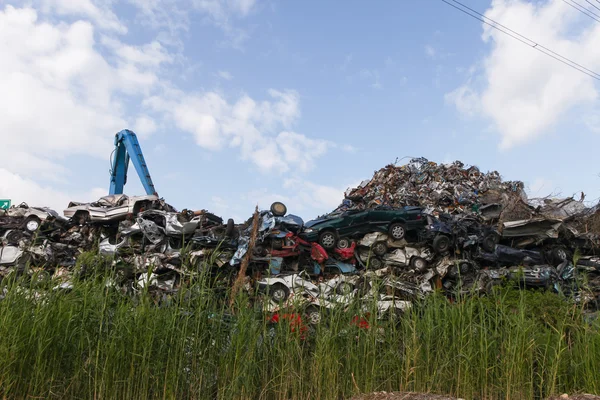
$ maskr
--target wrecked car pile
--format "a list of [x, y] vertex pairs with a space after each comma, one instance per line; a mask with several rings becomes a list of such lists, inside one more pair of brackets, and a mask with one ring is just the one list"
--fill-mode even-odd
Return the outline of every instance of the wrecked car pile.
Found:
[[[596, 259], [600, 237], [595, 229], [599, 209], [586, 207], [581, 199], [527, 199], [522, 182], [502, 180], [498, 172], [483, 173], [476, 167], [466, 167], [460, 162], [440, 165], [419, 157], [402, 166], [389, 165], [374, 174], [373, 178], [346, 192], [342, 204], [331, 213], [305, 223], [300, 217], [288, 213], [285, 205], [277, 202], [244, 223], [234, 224], [206, 211], [178, 211], [156, 196], [129, 197], [124, 195], [106, 196], [93, 203], [70, 203], [63, 218], [52, 210], [21, 205], [0, 214], [0, 276], [41, 269], [60, 278], [66, 289], [80, 253], [96, 249], [112, 260], [113, 269], [118, 272], [115, 284], [133, 293], [144, 288], [163, 295], [175, 293], [181, 284], [203, 274], [211, 275], [213, 284], [225, 288], [231, 286], [239, 271], [243, 271], [244, 288], [261, 308], [274, 313], [286, 307], [302, 307], [311, 322], [318, 322], [324, 310], [360, 303], [366, 309], [375, 305], [378, 316], [395, 316], [410, 308], [412, 303], [437, 289], [451, 297], [467, 293], [485, 293], [506, 281], [513, 281], [523, 287], [542, 288], [567, 294], [595, 309], [600, 298], [600, 258]], [[584, 271], [589, 278], [583, 287], [577, 276]]]

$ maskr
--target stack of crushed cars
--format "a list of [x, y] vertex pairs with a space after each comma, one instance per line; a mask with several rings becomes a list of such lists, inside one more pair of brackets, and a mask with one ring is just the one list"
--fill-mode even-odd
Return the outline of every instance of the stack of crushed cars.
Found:
[[594, 309], [600, 304], [600, 216], [600, 207], [586, 207], [582, 199], [564, 198], [527, 199], [522, 182], [502, 180], [498, 172], [483, 173], [475, 166], [467, 167], [459, 161], [449, 164], [437, 164], [419, 157], [402, 166], [390, 165], [374, 173], [373, 178], [346, 192], [342, 204], [330, 213], [307, 222], [288, 212], [284, 204], [277, 202], [241, 224], [221, 218], [204, 210], [179, 212], [156, 196], [129, 197], [125, 195], [106, 196], [93, 203], [70, 203], [62, 217], [52, 210], [18, 205], [0, 215], [0, 276], [27, 271], [43, 271], [62, 280], [61, 288], [68, 288], [80, 253], [96, 249], [110, 259], [119, 279], [114, 283], [129, 292], [147, 289], [164, 296], [176, 293], [182, 282], [209, 275], [214, 285], [225, 289], [232, 285], [243, 263], [245, 287], [257, 306], [273, 314], [289, 308], [304, 310], [310, 321], [318, 322], [326, 310], [360, 305], [383, 318], [400, 314], [418, 300], [438, 289], [450, 296], [485, 293], [506, 282], [512, 282], [524, 288], [542, 288], [566, 294]]

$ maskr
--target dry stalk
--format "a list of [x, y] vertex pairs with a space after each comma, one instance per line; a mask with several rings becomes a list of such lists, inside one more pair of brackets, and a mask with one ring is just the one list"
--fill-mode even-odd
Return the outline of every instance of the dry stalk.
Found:
[[232, 288], [230, 302], [230, 307], [232, 307], [239, 291], [244, 284], [247, 268], [251, 259], [258, 233], [259, 223], [259, 215], [258, 206], [256, 206], [254, 214], [252, 220], [252, 230], [248, 245], [248, 248], [240, 267], [237, 277]]

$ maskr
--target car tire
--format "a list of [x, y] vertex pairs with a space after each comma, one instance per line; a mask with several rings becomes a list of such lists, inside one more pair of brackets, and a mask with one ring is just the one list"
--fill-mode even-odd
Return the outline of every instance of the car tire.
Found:
[[351, 293], [354, 289], [354, 285], [348, 282], [342, 282], [336, 287], [335, 292], [340, 295], [347, 295]]
[[279, 250], [280, 250], [283, 248], [284, 240], [280, 238], [274, 238], [276, 239], [272, 239], [271, 243], [272, 247], [272, 249]]
[[24, 236], [22, 231], [18, 230], [11, 230], [7, 232], [5, 236], [8, 243], [16, 246], [23, 237]]
[[444, 235], [437, 235], [434, 239], [432, 245], [433, 248], [435, 252], [439, 253], [443, 253], [447, 252], [450, 248], [450, 239], [448, 236]]
[[89, 213], [84, 211], [79, 211], [77, 212], [76, 212], [72, 219], [78, 225], [85, 225], [88, 221], [89, 223]]
[[495, 280], [491, 280], [485, 284], [484, 288], [484, 292], [489, 295], [494, 294], [494, 292], [503, 286], [503, 281], [493, 279]]
[[400, 223], [394, 223], [390, 225], [389, 230], [389, 235], [395, 240], [400, 240], [404, 238], [406, 233], [406, 230], [404, 224]]
[[275, 202], [271, 204], [270, 210], [273, 215], [277, 217], [281, 217], [286, 215], [287, 211], [287, 207], [283, 203], [279, 202]]
[[459, 263], [459, 270], [461, 275], [466, 275], [472, 272], [473, 266], [469, 263], [464, 261]]
[[425, 271], [427, 268], [428, 264], [426, 260], [424, 258], [420, 257], [413, 257], [410, 261], [410, 266], [416, 270], [419, 271]]
[[383, 264], [383, 263], [380, 259], [375, 257], [371, 257], [369, 260], [367, 265], [368, 269], [371, 269], [376, 270], [382, 268]]
[[27, 217], [23, 225], [26, 231], [31, 232], [29, 233], [34, 233], [39, 229], [41, 225], [41, 220], [36, 216], [31, 216]]
[[228, 219], [225, 232], [225, 236], [228, 237], [232, 237], [235, 229], [235, 224], [233, 219]]
[[482, 242], [481, 247], [487, 252], [493, 253], [500, 239], [498, 234], [494, 233], [489, 233], [484, 237]]
[[319, 236], [319, 244], [324, 248], [327, 250], [331, 250], [331, 249], [335, 248], [337, 242], [335, 233], [331, 231], [324, 231], [326, 232], [322, 232]]
[[553, 263], [559, 264], [569, 259], [570, 257], [568, 251], [563, 247], [556, 247], [551, 250], [551, 256]]
[[271, 298], [274, 302], [278, 303], [286, 301], [289, 297], [290, 293], [290, 289], [288, 287], [281, 283], [274, 283], [269, 289], [269, 294]]
[[307, 306], [304, 312], [305, 315], [307, 320], [310, 325], [318, 325], [321, 323], [322, 319], [321, 308], [315, 305], [310, 304], [312, 305]]
[[379, 242], [375, 242], [372, 246], [372, 250], [374, 254], [378, 256], [382, 256], [386, 254], [388, 250], [388, 248], [387, 244], [383, 241], [377, 241]]
[[350, 247], [352, 242], [351, 241], [349, 238], [340, 238], [337, 243], [337, 248], [342, 249], [346, 249]]

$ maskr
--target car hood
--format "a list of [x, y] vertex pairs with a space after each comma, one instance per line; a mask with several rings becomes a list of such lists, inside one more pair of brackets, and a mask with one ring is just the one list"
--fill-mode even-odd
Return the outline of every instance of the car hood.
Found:
[[323, 223], [328, 222], [333, 220], [335, 218], [323, 218], [319, 219], [311, 220], [305, 223], [304, 226], [308, 228], [311, 228]]

